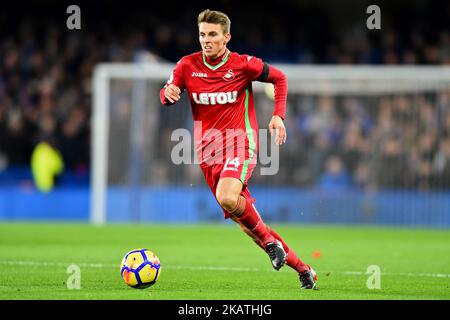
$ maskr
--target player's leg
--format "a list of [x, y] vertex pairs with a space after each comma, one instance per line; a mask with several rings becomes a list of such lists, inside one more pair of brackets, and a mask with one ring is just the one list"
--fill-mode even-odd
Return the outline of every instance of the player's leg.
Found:
[[[267, 226], [268, 231], [278, 240], [282, 243], [284, 249], [287, 255], [286, 260], [286, 264], [296, 271], [298, 272], [299, 277], [301, 284], [301, 289], [317, 289], [316, 286], [317, 276], [314, 270], [308, 265], [303, 262], [297, 255], [284, 241], [279, 234], [269, 227]], [[248, 229], [237, 220], [237, 217], [231, 216], [234, 221], [239, 224], [242, 229], [248, 236], [252, 238], [255, 243], [263, 249], [264, 247], [257, 237]]]
[[[241, 196], [246, 199], [245, 203], [250, 203], [251, 207], [249, 207], [254, 209], [253, 204], [254, 200], [251, 196], [246, 184], [243, 188], [242, 182], [238, 179], [230, 185], [226, 182], [234, 180], [222, 180], [226, 178], [220, 178], [223, 169], [219, 166], [211, 167], [203, 167], [201, 168], [205, 177], [205, 179], [219, 204], [222, 202], [222, 206], [229, 208], [233, 208], [237, 206], [236, 202]], [[287, 253], [286, 262], [291, 267], [296, 270], [301, 268], [301, 264], [297, 262], [295, 253], [290, 249], [279, 235], [273, 230], [266, 226], [266, 231], [272, 235], [279, 242], [281, 247], [284, 247]], [[258, 237], [247, 227], [243, 223], [243, 219], [239, 219], [237, 212], [231, 213], [223, 208], [225, 218], [230, 218], [240, 225], [242, 229], [248, 236], [252, 238], [254, 242], [264, 250], [266, 250], [266, 248]], [[312, 274], [309, 270], [305, 272], [299, 272], [300, 281], [302, 282], [302, 288], [312, 288], [315, 284], [315, 276], [307, 276]], [[232, 190], [231, 195], [224, 192], [225, 190]], [[261, 219], [255, 208], [254, 213]], [[217, 193], [218, 185], [221, 180], [220, 187]], [[221, 201], [217, 200], [218, 196]], [[241, 190], [239, 195], [239, 190]], [[243, 203], [241, 199], [241, 204]]]
[[228, 212], [231, 217], [242, 226], [244, 231], [254, 239], [256, 243], [262, 247], [268, 254], [273, 266], [276, 270], [280, 269], [284, 264], [286, 259], [286, 254], [281, 243], [272, 235], [270, 233], [253, 205], [252, 197], [245, 197], [242, 193], [243, 184], [240, 180], [232, 177], [222, 177], [219, 181], [216, 190], [216, 199], [224, 210]]
[[259, 240], [252, 232], [239, 222], [235, 216], [231, 215], [231, 217], [229, 217], [241, 227], [241, 228], [258, 246], [264, 250], [264, 248], [260, 241]]
[[[254, 215], [258, 216], [261, 221], [261, 226], [274, 237], [269, 241], [274, 244], [274, 238], [280, 242], [286, 254], [286, 264], [296, 271], [298, 272], [302, 290], [303, 289], [316, 289], [317, 276], [312, 268], [301, 260], [298, 256], [286, 243], [278, 233], [268, 226], [265, 225], [256, 209], [253, 205], [253, 199], [251, 196], [247, 186], [244, 186], [239, 196], [245, 199], [248, 199], [245, 204], [249, 203], [254, 210]], [[242, 208], [238, 208], [240, 204], [245, 202], [236, 203], [237, 194], [235, 193], [228, 196], [229, 201], [221, 201], [224, 203], [229, 202], [227, 208], [229, 213], [231, 211], [231, 217], [235, 222], [239, 224], [242, 229], [248, 236], [252, 238], [255, 243], [263, 249], [267, 251], [267, 245], [259, 239], [261, 238], [253, 232], [252, 229], [245, 225], [243, 220], [239, 218], [238, 212], [243, 211]], [[229, 182], [233, 185], [228, 185], [228, 180], [222, 180], [226, 178], [219, 179], [218, 189], [216, 189], [216, 197], [220, 198], [219, 194], [223, 189], [230, 190], [236, 190], [233, 188], [234, 184], [232, 181]], [[278, 270], [282, 265], [273, 262], [272, 256], [271, 259], [275, 269]], [[219, 204], [222, 202], [218, 199]], [[239, 188], [235, 187], [237, 191]]]
[[246, 199], [241, 193], [243, 186], [242, 182], [236, 178], [228, 177], [224, 177], [219, 180], [216, 191], [216, 198], [221, 207], [235, 217], [237, 221], [251, 231], [261, 242], [265, 249], [267, 244], [276, 240], [268, 231], [264, 223], [252, 204], [250, 199]]
[[264, 250], [269, 243], [277, 241], [268, 231], [252, 204], [254, 200], [250, 195], [246, 187], [245, 192], [241, 195], [243, 188], [243, 183], [233, 175], [240, 176], [241, 173], [237, 171], [224, 171], [221, 165], [214, 166], [200, 166], [206, 181], [215, 196], [216, 200], [223, 209], [225, 218], [232, 218], [247, 230], [251, 231], [252, 236], [259, 245], [260, 242]]
[[[266, 225], [266, 227], [270, 234], [276, 239], [280, 241], [287, 255], [286, 260], [286, 264], [296, 271], [300, 273], [305, 271], [310, 270], [310, 267], [301, 260], [297, 255], [285, 242], [280, 235], [271, 228]], [[248, 236], [252, 238], [255, 243], [259, 246], [264, 249], [264, 247], [257, 237], [234, 216], [230, 217], [237, 223], [239, 224], [242, 229]]]
[[[276, 232], [270, 227], [266, 225], [266, 227], [270, 234], [280, 241], [287, 255], [286, 260], [286, 264], [298, 272], [302, 272], [306, 271], [311, 268], [301, 260], [297, 255], [285, 242], [280, 235]], [[248, 229], [244, 225], [240, 224], [236, 218], [232, 217], [235, 222], [239, 223], [244, 232], [250, 237], [262, 248], [264, 249], [263, 245], [259, 242], [257, 237]]]
[[306, 264], [301, 260], [299, 258], [295, 252], [287, 245], [280, 235], [271, 228], [267, 226], [268, 231], [278, 240], [282, 243], [283, 247], [287, 253], [286, 264], [298, 272], [303, 272], [310, 269], [308, 265]]
[[285, 242], [278, 233], [269, 227], [267, 227], [270, 233], [277, 239], [281, 242], [287, 254], [286, 263], [290, 267], [298, 272], [302, 290], [303, 289], [317, 289], [316, 284], [317, 280], [317, 276], [314, 270], [308, 265], [303, 262], [298, 256]]

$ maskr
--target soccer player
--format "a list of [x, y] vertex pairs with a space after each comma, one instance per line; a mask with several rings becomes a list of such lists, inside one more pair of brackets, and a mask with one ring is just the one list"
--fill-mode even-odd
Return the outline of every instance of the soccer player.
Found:
[[313, 269], [298, 258], [296, 254], [275, 231], [265, 224], [253, 204], [256, 200], [251, 196], [248, 186], [248, 181], [256, 164], [256, 155], [258, 148], [257, 134], [258, 128], [252, 93], [252, 81], [268, 82], [274, 85], [275, 93], [274, 97], [275, 107], [269, 126], [270, 134], [276, 133], [275, 140], [278, 146], [286, 142], [286, 131], [283, 121], [285, 113], [287, 94], [287, 80], [285, 74], [256, 57], [230, 52], [226, 45], [231, 40], [230, 27], [230, 20], [226, 14], [218, 11], [205, 10], [198, 15], [199, 40], [202, 50], [184, 57], [179, 60], [166, 84], [160, 91], [160, 99], [163, 105], [171, 105], [177, 102], [185, 89], [188, 93], [194, 120], [194, 136], [197, 154], [203, 174], [218, 203], [224, 211], [225, 218], [231, 218], [267, 253], [275, 270], [279, 270], [285, 263], [298, 272], [302, 289], [316, 289], [317, 276]]

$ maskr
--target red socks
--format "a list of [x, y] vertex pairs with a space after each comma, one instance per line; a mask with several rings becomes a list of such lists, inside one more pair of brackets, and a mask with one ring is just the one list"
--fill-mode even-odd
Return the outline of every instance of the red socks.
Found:
[[309, 270], [309, 266], [299, 259], [295, 252], [289, 248], [282, 238], [273, 230], [271, 228], [267, 227], [268, 231], [278, 240], [282, 243], [284, 249], [287, 254], [286, 260], [286, 264], [298, 272], [302, 272], [308, 270]]
[[298, 272], [309, 270], [309, 266], [300, 260], [294, 251], [290, 249], [281, 237], [273, 230], [265, 225], [252, 203], [242, 196], [240, 196], [236, 208], [231, 213], [234, 221], [240, 224], [243, 230], [263, 249], [265, 249], [266, 245], [277, 240], [280, 241], [287, 255], [285, 263]]
[[231, 213], [241, 225], [245, 226], [261, 243], [264, 249], [267, 244], [276, 240], [275, 237], [268, 232], [267, 228], [252, 203], [242, 196], [239, 196], [238, 202], [236, 207]]

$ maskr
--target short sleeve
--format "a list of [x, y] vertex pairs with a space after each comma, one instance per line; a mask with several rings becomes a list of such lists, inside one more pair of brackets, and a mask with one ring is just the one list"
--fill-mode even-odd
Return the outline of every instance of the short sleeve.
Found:
[[247, 56], [247, 70], [248, 76], [250, 81], [255, 81], [261, 74], [263, 70], [264, 64], [264, 62], [259, 58], [252, 56]]

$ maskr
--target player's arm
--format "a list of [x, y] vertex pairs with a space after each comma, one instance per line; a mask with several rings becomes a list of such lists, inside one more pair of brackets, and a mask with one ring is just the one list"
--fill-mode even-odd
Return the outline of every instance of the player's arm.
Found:
[[175, 103], [180, 99], [180, 95], [184, 89], [183, 68], [182, 60], [180, 60], [175, 67], [166, 84], [160, 91], [160, 100], [163, 105], [171, 105]]
[[274, 85], [274, 110], [273, 115], [269, 124], [269, 129], [272, 136], [274, 132], [277, 132], [276, 141], [277, 145], [280, 145], [286, 142], [287, 134], [283, 121], [285, 117], [286, 111], [287, 92], [288, 86], [287, 78], [283, 72], [257, 58], [251, 58], [249, 61], [249, 69], [250, 75], [254, 77], [254, 80], [262, 82], [271, 83]]
[[276, 139], [276, 144], [280, 145], [286, 142], [287, 135], [285, 127], [283, 121], [285, 117], [286, 108], [287, 92], [287, 78], [283, 72], [268, 64], [264, 62], [263, 70], [257, 80], [262, 82], [266, 82], [274, 84], [274, 99], [275, 105], [273, 115], [269, 124], [269, 129], [272, 136], [275, 129], [278, 133]]
[[264, 63], [262, 72], [256, 80], [261, 82], [272, 83], [274, 86], [274, 97], [275, 105], [273, 115], [281, 118], [281, 120], [284, 120], [286, 111], [287, 91], [288, 87], [287, 78], [283, 72], [276, 68], [266, 63]]

